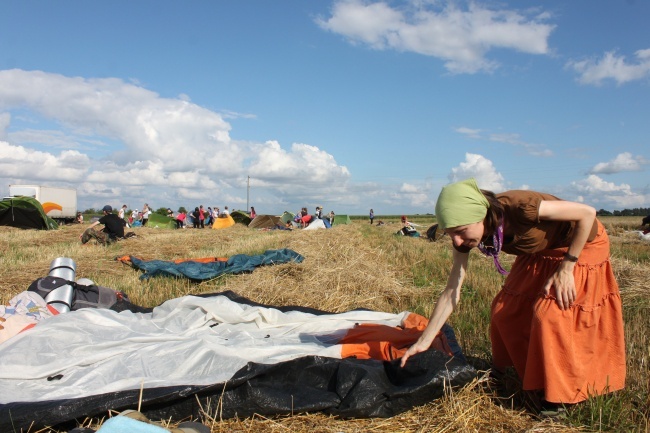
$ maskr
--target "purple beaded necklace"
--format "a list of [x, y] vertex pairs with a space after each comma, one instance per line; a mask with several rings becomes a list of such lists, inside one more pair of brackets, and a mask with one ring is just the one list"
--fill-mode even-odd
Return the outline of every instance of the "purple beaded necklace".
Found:
[[504, 231], [504, 222], [503, 218], [500, 224], [493, 235], [493, 246], [485, 246], [483, 242], [480, 243], [478, 247], [481, 252], [487, 256], [491, 256], [497, 269], [499, 273], [503, 275], [507, 275], [509, 273], [503, 267], [500, 262], [498, 257], [503, 245]]

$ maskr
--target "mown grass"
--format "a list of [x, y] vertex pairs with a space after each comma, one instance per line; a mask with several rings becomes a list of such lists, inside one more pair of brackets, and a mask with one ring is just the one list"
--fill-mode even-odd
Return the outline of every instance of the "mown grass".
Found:
[[[54, 232], [28, 231], [0, 226], [0, 302], [5, 302], [28, 287], [33, 280], [46, 274], [53, 258], [64, 256], [73, 258], [77, 264], [77, 276], [90, 278], [98, 284], [126, 292], [135, 304], [154, 307], [168, 299], [189, 294], [230, 290], [259, 302], [278, 305], [298, 305], [339, 312], [361, 307], [392, 312], [408, 310], [428, 316], [446, 280], [451, 261], [451, 245], [445, 237], [436, 242], [394, 235], [401, 226], [397, 219], [384, 218], [385, 225], [378, 227], [362, 219], [350, 225], [317, 231], [258, 231], [239, 225], [223, 230], [173, 230], [161, 228], [136, 228], [137, 237], [106, 247], [79, 244], [80, 226], [66, 226]], [[364, 432], [523, 431], [620, 431], [645, 432], [649, 431], [650, 403], [648, 364], [650, 357], [650, 297], [648, 286], [649, 244], [640, 241], [632, 231], [638, 228], [639, 218], [610, 217], [603, 219], [612, 240], [612, 260], [623, 298], [626, 336], [628, 377], [625, 391], [595, 398], [570, 408], [565, 419], [553, 421], [539, 419], [526, 409], [526, 400], [515, 384], [505, 392], [492, 389], [484, 375], [463, 390], [449, 390], [444, 398], [389, 419], [343, 420], [321, 414], [296, 414], [284, 417], [221, 420], [214, 410], [206, 407], [204, 421], [215, 432], [264, 431], [302, 432]], [[222, 277], [198, 284], [181, 279], [158, 278], [142, 281], [138, 271], [115, 261], [117, 256], [134, 255], [144, 258], [168, 260], [182, 257], [229, 256], [236, 254], [256, 254], [276, 248], [290, 248], [305, 256], [305, 262], [261, 268], [250, 274]], [[503, 277], [494, 271], [492, 261], [472, 251], [469, 272], [463, 288], [461, 302], [449, 320], [466, 355], [480, 371], [489, 368], [491, 357], [489, 337], [489, 310], [492, 299], [501, 287]], [[415, 221], [422, 233], [433, 222], [433, 218], [424, 216]], [[102, 419], [86, 419], [84, 425], [98, 426]], [[514, 258], [506, 256], [501, 260], [508, 268]]]

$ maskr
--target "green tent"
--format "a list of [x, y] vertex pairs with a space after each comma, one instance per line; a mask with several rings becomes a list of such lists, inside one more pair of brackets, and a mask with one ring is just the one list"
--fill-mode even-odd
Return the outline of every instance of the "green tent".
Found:
[[295, 215], [293, 213], [286, 211], [284, 211], [284, 212], [280, 218], [282, 222], [282, 223], [286, 224], [287, 222], [292, 221]]
[[240, 223], [245, 225], [249, 225], [251, 223], [252, 219], [249, 215], [241, 211], [236, 210], [236, 211], [231, 212], [231, 216], [236, 223]]
[[0, 225], [16, 227], [26, 229], [39, 229], [43, 230], [58, 229], [58, 224], [51, 218], [46, 215], [41, 204], [32, 197], [21, 196], [9, 198], [0, 201]]
[[351, 224], [351, 220], [348, 214], [345, 215], [335, 214], [334, 220], [332, 225], [347, 224]]
[[165, 215], [161, 215], [154, 212], [149, 216], [149, 220], [146, 227], [171, 228], [176, 228], [176, 223], [174, 218], [169, 217]]

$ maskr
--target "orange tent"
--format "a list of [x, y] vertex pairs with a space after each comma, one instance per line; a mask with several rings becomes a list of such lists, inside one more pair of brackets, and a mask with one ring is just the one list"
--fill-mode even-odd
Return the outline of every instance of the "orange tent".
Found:
[[229, 215], [228, 215], [224, 217], [219, 217], [214, 220], [212, 227], [214, 229], [221, 229], [233, 226], [235, 223], [234, 219]]

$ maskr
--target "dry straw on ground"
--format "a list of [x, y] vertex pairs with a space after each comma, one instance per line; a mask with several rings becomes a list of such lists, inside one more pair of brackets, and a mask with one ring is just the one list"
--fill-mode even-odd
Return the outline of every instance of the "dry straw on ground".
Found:
[[[135, 304], [154, 307], [168, 299], [189, 294], [230, 290], [261, 303], [276, 305], [298, 305], [336, 312], [359, 308], [393, 312], [421, 308], [426, 315], [443, 284], [451, 254], [448, 242], [436, 242], [393, 236], [399, 226], [389, 224], [379, 227], [356, 223], [348, 226], [337, 226], [330, 230], [304, 231], [258, 231], [239, 225], [223, 230], [176, 230], [149, 228], [136, 228], [137, 237], [106, 247], [79, 244], [80, 226], [67, 226], [52, 232], [29, 231], [0, 226], [0, 302], [5, 302], [28, 287], [33, 280], [46, 275], [53, 258], [64, 256], [73, 258], [77, 264], [77, 276], [89, 278], [102, 285], [126, 292]], [[392, 418], [344, 420], [322, 414], [299, 414], [269, 418], [258, 416], [246, 419], [219, 419], [215, 408], [206, 408], [205, 422], [215, 432], [248, 432], [253, 431], [286, 432], [534, 432], [551, 431], [555, 432], [584, 431], [547, 420], [540, 420], [521, 409], [512, 408], [514, 399], [501, 399], [487, 385], [487, 379], [482, 375], [472, 384], [460, 390], [447, 390], [445, 397]], [[235, 254], [259, 254], [266, 249], [289, 248], [305, 256], [304, 263], [262, 267], [249, 274], [221, 277], [197, 284], [183, 279], [158, 278], [140, 281], [140, 272], [116, 261], [118, 256], [133, 255], [146, 259], [168, 260], [186, 257], [229, 257]], [[647, 273], [641, 264], [614, 256], [617, 276], [627, 291], [623, 302], [647, 302]], [[491, 272], [468, 281], [468, 287], [489, 298], [499, 288], [500, 278]], [[475, 335], [485, 334], [485, 329], [463, 329], [459, 323], [460, 342], [467, 341], [469, 355], [480, 355], [482, 349], [471, 345]], [[634, 355], [647, 362], [647, 355], [637, 343]], [[648, 334], [647, 324], [638, 325], [632, 332]], [[487, 261], [475, 260], [478, 268], [492, 269]], [[85, 425], [97, 426], [102, 420], [86, 420]], [[643, 371], [632, 371], [639, 380]], [[431, 261], [441, 262], [432, 267]]]

